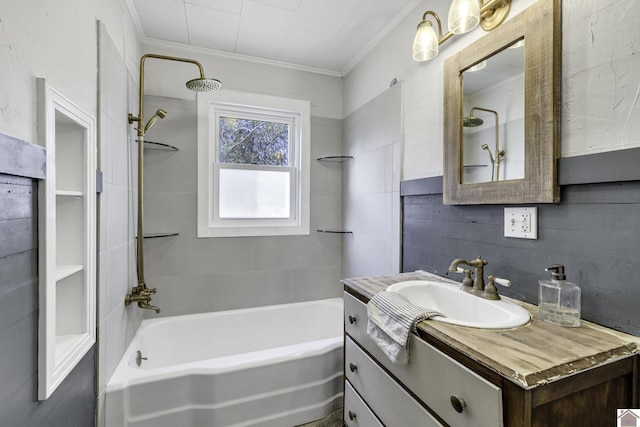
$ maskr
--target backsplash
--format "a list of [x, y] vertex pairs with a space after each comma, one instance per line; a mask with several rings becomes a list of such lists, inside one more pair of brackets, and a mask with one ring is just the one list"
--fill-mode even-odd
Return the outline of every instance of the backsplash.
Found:
[[561, 203], [532, 205], [538, 207], [539, 240], [526, 240], [503, 237], [503, 205], [455, 206], [442, 204], [442, 191], [428, 191], [435, 186], [428, 183], [439, 178], [403, 182], [403, 272], [420, 269], [459, 280], [463, 277], [447, 270], [452, 260], [459, 257], [470, 259], [479, 255], [488, 261], [484, 274], [512, 280], [511, 288], [499, 288], [502, 294], [534, 304], [538, 304], [538, 281], [550, 275], [544, 270], [554, 262], [566, 265], [567, 279], [582, 288], [582, 318], [606, 326], [635, 335], [640, 335], [640, 288], [637, 283], [640, 246], [640, 181], [574, 185], [566, 185], [561, 188]]

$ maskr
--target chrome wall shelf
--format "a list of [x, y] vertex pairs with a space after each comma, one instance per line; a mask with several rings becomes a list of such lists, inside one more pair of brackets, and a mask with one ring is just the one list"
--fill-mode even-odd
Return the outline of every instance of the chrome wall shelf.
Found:
[[174, 151], [178, 151], [180, 150], [176, 147], [168, 144], [158, 142], [150, 141], [144, 141], [144, 148], [146, 149], [161, 150]]
[[335, 162], [343, 162], [347, 160], [350, 160], [354, 158], [353, 156], [325, 156], [317, 159], [318, 161]]
[[169, 232], [167, 233], [152, 233], [143, 235], [144, 240], [145, 239], [161, 238], [168, 237], [177, 236], [180, 234], [176, 232]]

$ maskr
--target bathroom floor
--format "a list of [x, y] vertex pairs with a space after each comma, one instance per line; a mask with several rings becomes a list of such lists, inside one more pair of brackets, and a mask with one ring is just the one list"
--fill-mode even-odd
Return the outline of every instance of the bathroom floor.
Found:
[[343, 427], [343, 420], [342, 418], [343, 414], [343, 410], [344, 409], [340, 408], [321, 420], [316, 421], [299, 426], [297, 427]]

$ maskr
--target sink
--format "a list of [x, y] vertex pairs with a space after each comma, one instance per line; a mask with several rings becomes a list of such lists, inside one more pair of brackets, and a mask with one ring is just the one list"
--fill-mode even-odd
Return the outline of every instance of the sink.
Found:
[[530, 319], [529, 312], [521, 306], [513, 302], [504, 299], [492, 301], [484, 299], [461, 290], [460, 286], [431, 280], [414, 280], [396, 283], [388, 287], [386, 291], [397, 292], [403, 295], [413, 304], [424, 308], [433, 309], [442, 313], [447, 317], [435, 316], [431, 320], [462, 326], [487, 329], [500, 329], [515, 328], [527, 324]]

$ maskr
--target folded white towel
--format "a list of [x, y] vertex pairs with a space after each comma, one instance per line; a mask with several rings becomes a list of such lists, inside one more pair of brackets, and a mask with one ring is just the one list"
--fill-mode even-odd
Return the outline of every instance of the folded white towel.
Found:
[[416, 331], [417, 322], [436, 316], [443, 316], [443, 314], [435, 310], [425, 309], [412, 304], [406, 297], [398, 293], [383, 291], [374, 295], [367, 305], [368, 322], [367, 327], [367, 333], [393, 363], [401, 365], [409, 364], [409, 334]]

